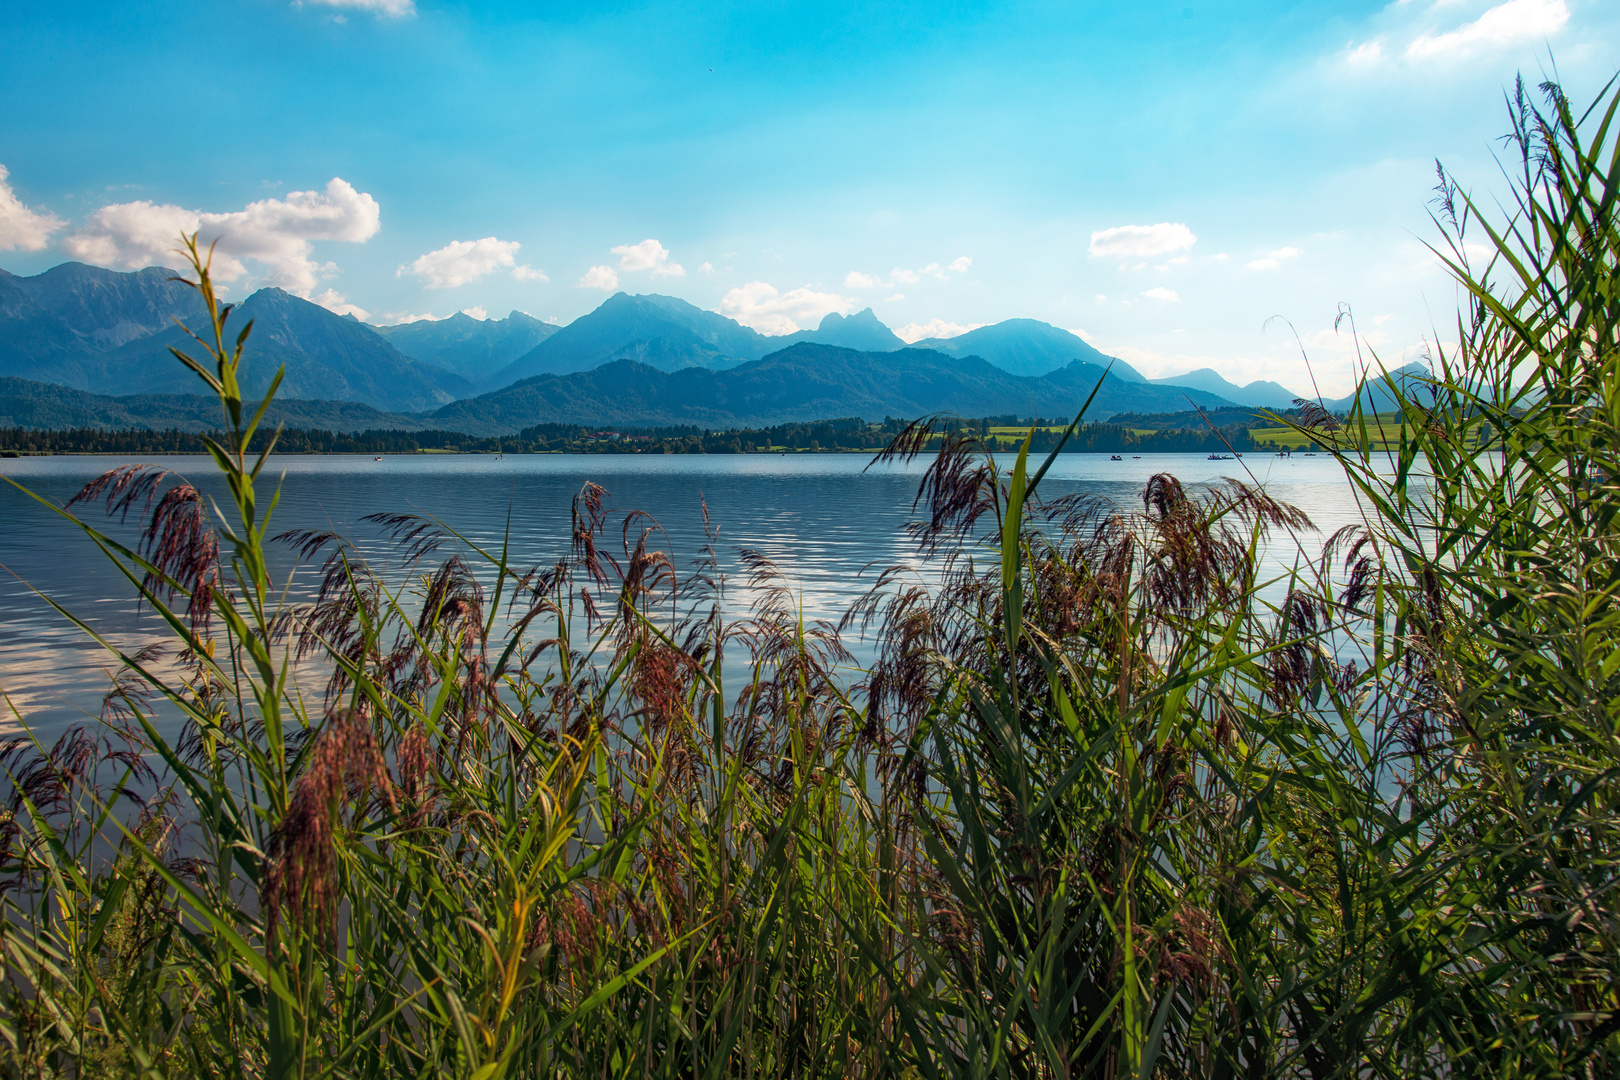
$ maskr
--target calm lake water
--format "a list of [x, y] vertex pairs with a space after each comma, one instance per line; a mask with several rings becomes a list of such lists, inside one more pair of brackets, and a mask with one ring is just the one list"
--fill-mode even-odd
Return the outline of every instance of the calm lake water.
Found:
[[[647, 511], [662, 525], [678, 568], [688, 568], [704, 544], [702, 510], [705, 502], [732, 573], [737, 547], [755, 548], [776, 562], [799, 590], [807, 616], [836, 619], [868, 587], [877, 569], [914, 557], [904, 532], [922, 466], [866, 469], [866, 455], [799, 454], [782, 456], [450, 455], [288, 457], [277, 462], [285, 479], [273, 529], [335, 529], [381, 557], [385, 545], [362, 518], [377, 511], [437, 516], [475, 541], [496, 546], [509, 534], [514, 565], [552, 561], [568, 550], [571, 498], [587, 480], [605, 486], [613, 511]], [[126, 649], [164, 638], [162, 625], [134, 602], [131, 586], [73, 526], [7, 484], [0, 484], [0, 685], [11, 705], [0, 704], [0, 732], [16, 731], [19, 718], [44, 739], [97, 711], [107, 685], [108, 655], [31, 591], [45, 593]], [[1147, 477], [1167, 471], [1189, 486], [1251, 471], [1275, 497], [1305, 509], [1321, 531], [1304, 548], [1313, 555], [1324, 536], [1361, 518], [1353, 492], [1333, 458], [1249, 456], [1240, 461], [1209, 461], [1199, 454], [1159, 454], [1112, 463], [1106, 455], [1063, 454], [1043, 482], [1043, 493], [1093, 492], [1136, 507]], [[90, 479], [131, 459], [95, 456], [0, 459], [0, 474], [61, 505]], [[187, 476], [225, 501], [206, 458], [143, 458]], [[118, 528], [92, 509], [87, 516], [122, 539], [133, 541], [134, 527]], [[1278, 569], [1300, 553], [1292, 543], [1275, 547], [1269, 558]]]

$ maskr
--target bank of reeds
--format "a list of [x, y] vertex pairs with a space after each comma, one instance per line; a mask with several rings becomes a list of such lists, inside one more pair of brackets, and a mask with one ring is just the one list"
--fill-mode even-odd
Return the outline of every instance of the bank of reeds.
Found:
[[[6, 748], [0, 879], [1, 1076], [470, 1077], [1606, 1077], [1620, 1068], [1615, 883], [1620, 647], [1615, 606], [1620, 362], [1615, 95], [1580, 116], [1549, 86], [1542, 108], [1513, 96], [1518, 205], [1489, 215], [1444, 178], [1438, 219], [1469, 301], [1431, 382], [1415, 398], [1387, 379], [1404, 415], [1400, 446], [1381, 457], [1323, 414], [1295, 425], [1338, 452], [1367, 519], [1321, 543], [1304, 515], [1246, 480], [1197, 491], [1157, 475], [1133, 505], [1048, 495], [1026, 445], [1009, 472], [961, 425], [914, 425], [885, 456], [927, 458], [914, 534], [936, 577], [893, 568], [839, 626], [804, 620], [776, 567], [746, 552], [748, 616], [727, 621], [718, 551], [691, 571], [670, 563], [648, 518], [610, 520], [593, 485], [574, 499], [572, 551], [552, 565], [528, 566], [422, 518], [382, 516], [406, 573], [371, 565], [338, 535], [277, 532], [267, 453], [247, 453], [264, 411], [246, 413], [235, 376], [248, 333], [213, 296], [206, 253], [188, 249], [212, 320], [185, 361], [221, 400], [225, 435], [208, 446], [232, 496], [219, 514], [182, 478], [134, 467], [103, 476], [60, 513], [108, 556], [169, 627], [181, 677], [167, 678], [152, 652], [122, 654], [101, 726]], [[315, 602], [291, 603], [266, 554], [279, 543], [321, 576]], [[841, 672], [850, 634], [874, 635], [878, 660], [858, 681]], [[97, 528], [96, 507], [144, 523], [134, 548]], [[1267, 581], [1261, 551], [1290, 552], [1286, 579]]]

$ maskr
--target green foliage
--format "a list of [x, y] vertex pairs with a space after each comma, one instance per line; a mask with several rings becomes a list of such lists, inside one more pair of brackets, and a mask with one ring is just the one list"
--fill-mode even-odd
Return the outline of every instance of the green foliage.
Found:
[[[1009, 469], [988, 422], [885, 422], [886, 459], [926, 458], [913, 532], [929, 568], [891, 567], [838, 627], [805, 619], [777, 568], [746, 551], [748, 616], [726, 622], [717, 557], [680, 576], [641, 517], [610, 524], [594, 484], [574, 498], [572, 552], [560, 563], [526, 568], [430, 519], [381, 515], [397, 554], [375, 564], [330, 533], [276, 534], [264, 466], [278, 442], [235, 382], [245, 338], [213, 296], [206, 256], [188, 246], [210, 318], [199, 358], [178, 354], [221, 402], [221, 430], [203, 443], [232, 494], [220, 512], [181, 478], [137, 466], [114, 470], [58, 512], [110, 558], [171, 631], [172, 652], [121, 653], [102, 720], [46, 748], [23, 739], [3, 749], [0, 1076], [495, 1077], [1600, 1077], [1620, 1071], [1616, 892], [1620, 405], [1616, 94], [1582, 117], [1550, 86], [1545, 110], [1513, 98], [1518, 204], [1496, 225], [1443, 177], [1443, 252], [1473, 300], [1427, 383], [1383, 378], [1402, 413], [1397, 444], [1375, 452], [1358, 408], [1343, 421], [1303, 407], [1288, 428], [1336, 453], [1365, 507], [1365, 521], [1307, 549], [1308, 518], [1249, 483], [1188, 490], [1168, 474], [1151, 478], [1138, 507], [1042, 492], [1045, 472], [1088, 428], [1026, 434]], [[288, 543], [321, 580], [315, 602], [292, 603], [266, 552]], [[136, 547], [121, 546], [76, 509], [98, 503], [146, 523]], [[852, 678], [843, 634], [872, 633], [878, 659]], [[663, 437], [744, 446], [743, 432], [668, 432]], [[1262, 553], [1293, 552], [1285, 577], [1264, 580]], [[861, 427], [803, 428], [806, 443]], [[1495, 255], [1476, 270], [1477, 230]]]

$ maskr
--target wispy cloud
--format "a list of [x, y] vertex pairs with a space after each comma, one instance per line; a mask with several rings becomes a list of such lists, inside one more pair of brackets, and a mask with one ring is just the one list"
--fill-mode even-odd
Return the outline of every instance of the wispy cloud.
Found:
[[64, 222], [50, 213], [33, 210], [20, 201], [7, 181], [8, 172], [5, 166], [0, 165], [0, 250], [40, 251], [46, 247], [52, 233], [64, 227]]
[[1165, 222], [1152, 225], [1126, 225], [1093, 232], [1090, 237], [1089, 254], [1096, 256], [1144, 258], [1169, 254], [1191, 248], [1198, 239], [1186, 224]]
[[258, 200], [239, 211], [215, 213], [144, 201], [105, 205], [91, 214], [82, 227], [63, 240], [63, 249], [72, 257], [109, 268], [136, 269], [150, 265], [184, 266], [177, 251], [181, 234], [199, 232], [202, 246], [219, 240], [212, 271], [216, 279], [231, 282], [248, 274], [246, 259], [264, 266], [263, 282], [307, 297], [322, 279], [338, 272], [335, 265], [313, 260], [313, 241], [362, 243], [376, 234], [380, 226], [380, 207], [372, 196], [358, 191], [344, 179], [334, 177], [323, 191], [293, 191], [283, 199]]
[[836, 294], [818, 291], [808, 286], [782, 293], [768, 283], [757, 281], [728, 291], [720, 302], [719, 312], [742, 324], [769, 335], [788, 334], [800, 329], [800, 323], [816, 321], [832, 311], [845, 315], [856, 308], [853, 300]]
[[446, 316], [440, 316], [429, 313], [385, 312], [378, 315], [376, 325], [400, 325], [423, 321], [440, 321]]
[[370, 317], [366, 310], [349, 302], [344, 294], [340, 293], [333, 289], [329, 288], [318, 295], [310, 297], [311, 301], [339, 315], [351, 315], [362, 321], [367, 321]]
[[1435, 35], [1420, 35], [1412, 41], [1406, 50], [1407, 58], [1415, 60], [1460, 57], [1477, 51], [1494, 49], [1548, 37], [1563, 29], [1569, 19], [1569, 10], [1564, 0], [1508, 0], [1483, 12], [1480, 17], [1453, 30]]
[[949, 280], [951, 274], [966, 274], [974, 261], [969, 256], [961, 256], [944, 265], [934, 261], [917, 268], [893, 268], [887, 278], [861, 271], [851, 271], [846, 275], [844, 283], [847, 288], [861, 289], [892, 288], [897, 285], [917, 283], [927, 276], [938, 280]]
[[959, 324], [935, 317], [926, 323], [911, 323], [896, 329], [895, 334], [908, 344], [927, 339], [947, 339], [956, 337], [985, 325], [981, 323]]
[[1347, 68], [1369, 73], [1402, 61], [1414, 64], [1453, 62], [1551, 38], [1567, 28], [1572, 16], [1565, 0], [1508, 0], [1488, 8], [1474, 20], [1449, 26], [1435, 24], [1453, 4], [1440, 2], [1420, 11], [1416, 4], [1393, 4], [1380, 19], [1382, 30], [1367, 40], [1348, 42], [1339, 57]]
[[521, 247], [520, 243], [488, 237], [477, 240], [452, 242], [444, 247], [420, 256], [407, 266], [399, 266], [395, 276], [413, 275], [422, 280], [427, 288], [434, 289], [455, 287], [475, 281], [501, 270], [509, 270], [517, 281], [548, 281], [543, 272], [516, 262], [516, 254]]
[[295, 0], [293, 7], [308, 5], [314, 7], [361, 10], [386, 18], [402, 18], [414, 16], [416, 12], [414, 0]]
[[1270, 270], [1279, 268], [1284, 261], [1296, 258], [1304, 253], [1302, 249], [1296, 247], [1287, 246], [1265, 253], [1247, 263], [1247, 268], [1253, 270]]
[[1175, 291], [1161, 286], [1144, 291], [1142, 296], [1164, 303], [1177, 303], [1181, 301], [1180, 295]]

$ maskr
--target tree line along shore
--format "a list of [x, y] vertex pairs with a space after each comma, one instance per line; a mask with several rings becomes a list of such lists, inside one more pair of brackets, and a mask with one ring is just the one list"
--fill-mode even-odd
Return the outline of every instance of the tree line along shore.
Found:
[[[780, 452], [878, 452], [905, 427], [906, 421], [890, 418], [878, 423], [847, 418], [758, 428], [714, 429], [695, 426], [595, 429], [580, 425], [548, 424], [525, 428], [511, 436], [487, 437], [452, 431], [379, 429], [345, 432], [308, 428], [285, 428], [276, 441], [277, 454], [568, 453], [718, 454]], [[1196, 413], [1125, 417], [1122, 421], [1081, 425], [1062, 447], [1065, 453], [1243, 452], [1265, 448], [1298, 449], [1307, 443], [1286, 427], [1255, 426], [1258, 418], [1215, 425]], [[63, 454], [205, 454], [208, 433], [180, 430], [74, 428], [41, 430], [0, 427], [0, 454], [7, 456]], [[1048, 451], [1057, 446], [1064, 426], [1043, 419], [1000, 416], [948, 421], [943, 429], [970, 431], [998, 450], [1014, 451], [1034, 425], [1032, 452]], [[257, 432], [255, 450], [267, 445], [272, 431]]]

